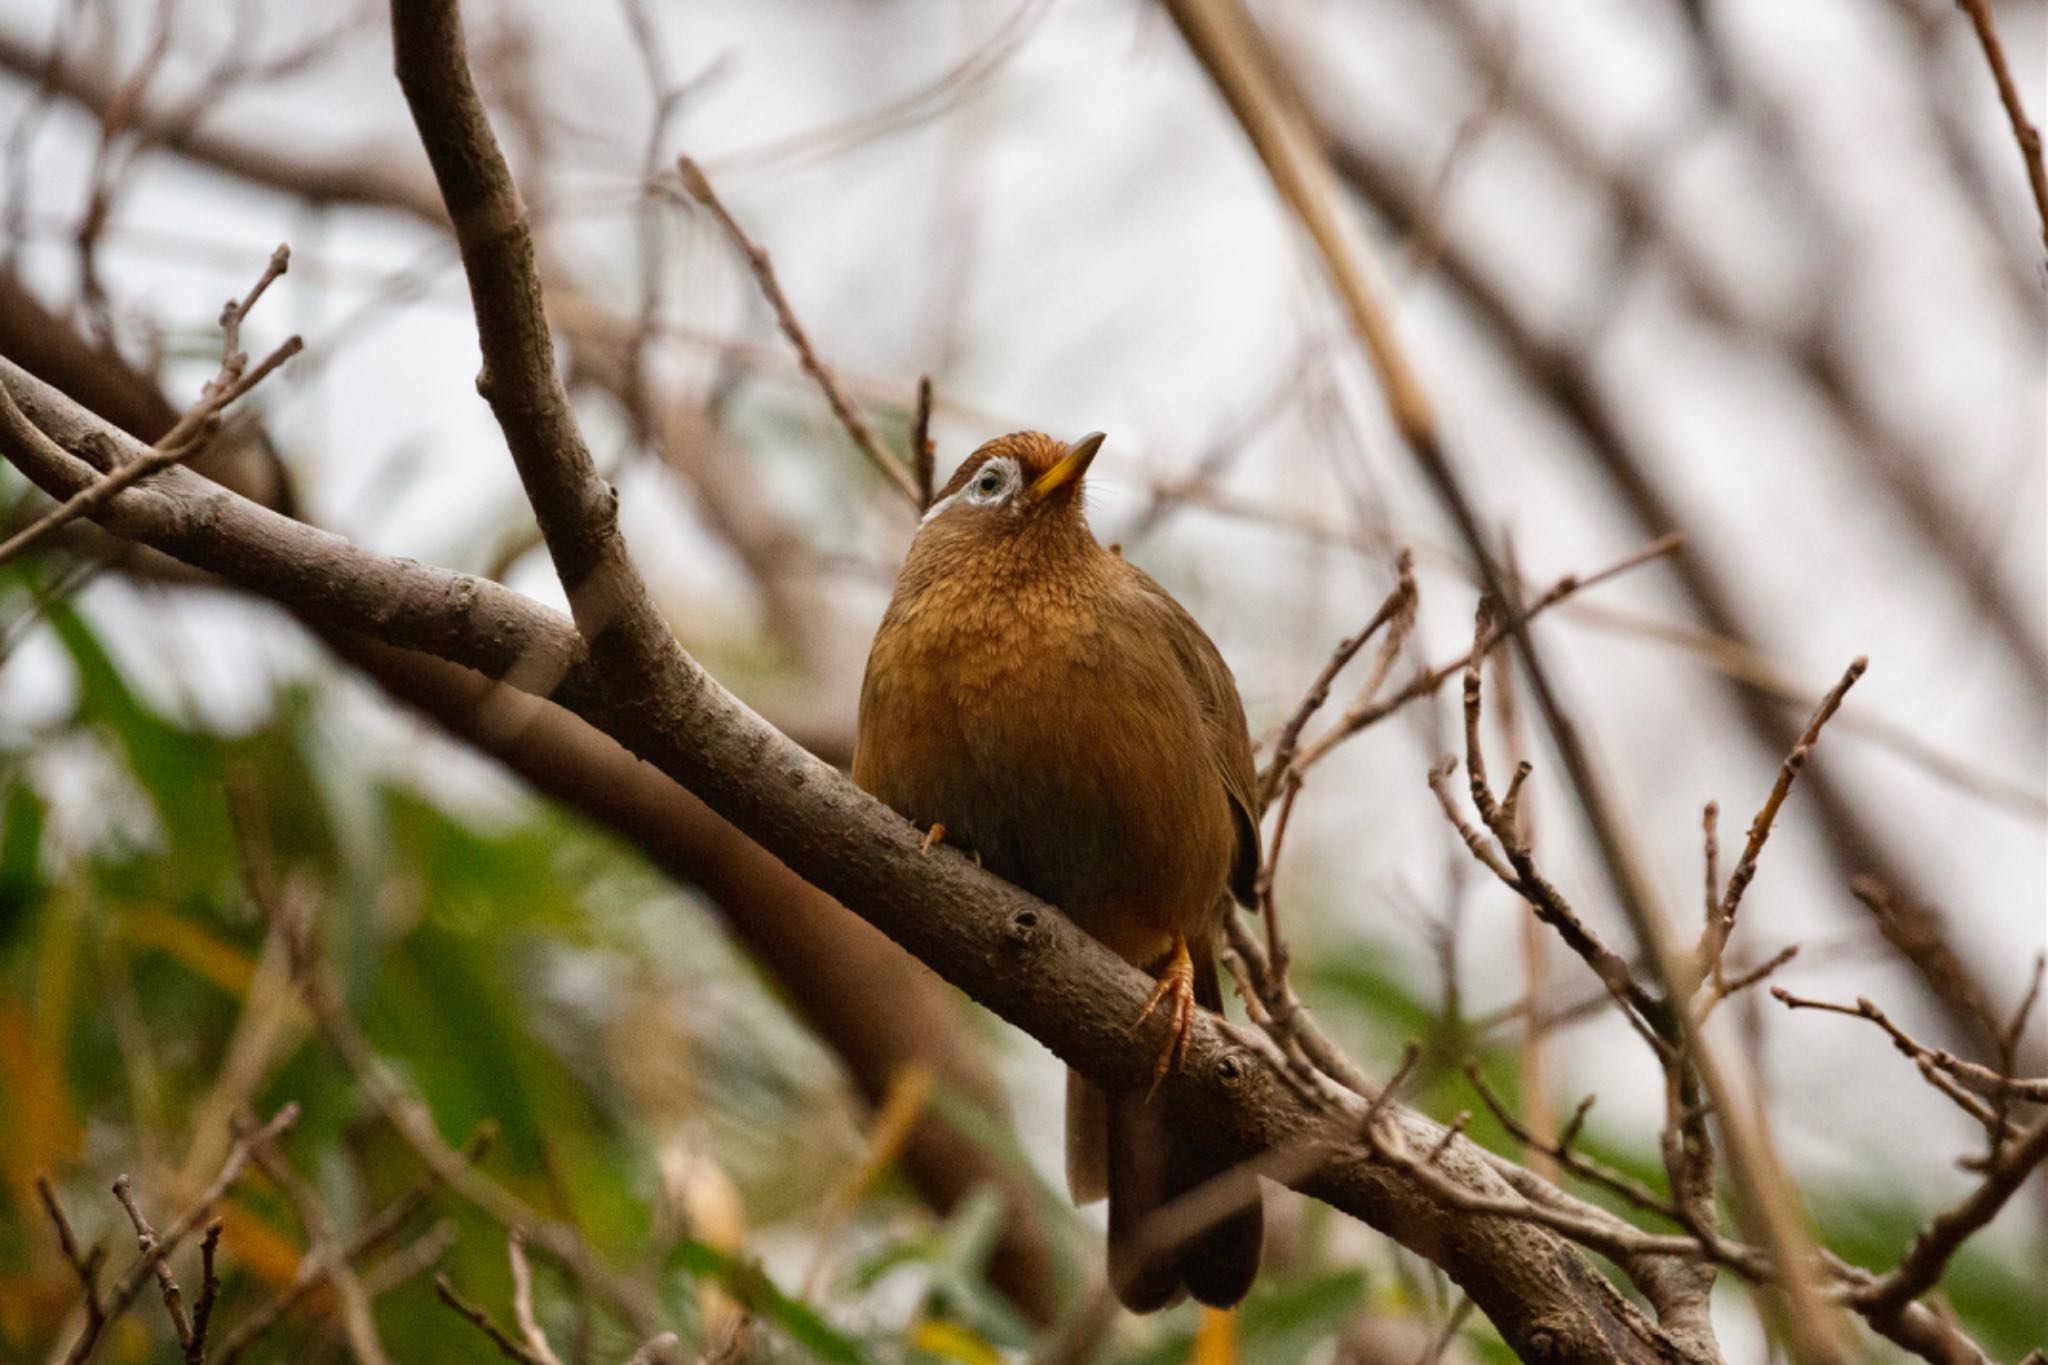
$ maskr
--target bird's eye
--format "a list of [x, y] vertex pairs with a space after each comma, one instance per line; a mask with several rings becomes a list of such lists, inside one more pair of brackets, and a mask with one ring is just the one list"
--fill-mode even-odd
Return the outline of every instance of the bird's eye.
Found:
[[1001, 489], [1003, 482], [1002, 476], [999, 471], [989, 469], [980, 474], [975, 483], [976, 492], [984, 496], [993, 496]]

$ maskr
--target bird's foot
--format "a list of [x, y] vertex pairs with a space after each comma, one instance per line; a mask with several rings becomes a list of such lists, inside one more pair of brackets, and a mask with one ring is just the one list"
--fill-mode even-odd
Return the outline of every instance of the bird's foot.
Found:
[[1135, 1032], [1163, 1003], [1166, 1007], [1171, 1032], [1156, 1061], [1152, 1083], [1147, 1092], [1148, 1102], [1168, 1073], [1177, 1067], [1184, 1058], [1196, 1015], [1193, 965], [1185, 938], [1175, 934], [1172, 952], [1146, 1005], [1131, 1027]]
[[943, 842], [945, 837], [946, 827], [942, 822], [934, 822], [928, 829], [920, 850], [921, 856], [928, 856], [934, 846]]

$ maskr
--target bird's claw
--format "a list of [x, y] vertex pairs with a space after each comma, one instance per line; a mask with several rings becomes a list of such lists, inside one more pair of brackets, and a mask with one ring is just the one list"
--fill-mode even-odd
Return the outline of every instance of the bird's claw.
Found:
[[923, 841], [920, 851], [920, 856], [928, 856], [934, 846], [944, 841], [946, 828], [942, 822], [934, 822], [929, 828]]
[[1167, 1074], [1178, 1067], [1184, 1058], [1193, 1028], [1197, 1006], [1195, 998], [1193, 965], [1184, 939], [1176, 936], [1173, 951], [1148, 1002], [1130, 1028], [1135, 1031], [1163, 1004], [1167, 1006], [1170, 1034], [1156, 1061], [1152, 1081], [1145, 1097], [1150, 1100]]

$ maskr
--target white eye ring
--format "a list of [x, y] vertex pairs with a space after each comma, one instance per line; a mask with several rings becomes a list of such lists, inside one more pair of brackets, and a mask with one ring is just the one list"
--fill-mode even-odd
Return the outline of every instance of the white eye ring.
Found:
[[1021, 483], [1021, 473], [1015, 460], [1009, 457], [999, 457], [988, 461], [963, 485], [947, 496], [933, 503], [923, 516], [920, 524], [927, 524], [961, 501], [971, 506], [984, 507], [1004, 504], [1015, 495]]
[[1007, 460], [997, 460], [986, 464], [968, 484], [965, 491], [969, 502], [979, 505], [986, 505], [998, 502], [1014, 490], [1017, 480], [1016, 466]]

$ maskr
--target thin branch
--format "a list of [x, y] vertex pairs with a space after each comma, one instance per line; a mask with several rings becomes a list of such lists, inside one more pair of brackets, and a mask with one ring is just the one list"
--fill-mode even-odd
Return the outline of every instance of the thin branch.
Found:
[[1566, 575], [1518, 613], [1509, 616], [1505, 625], [1497, 621], [1483, 642], [1483, 650], [1465, 654], [1438, 667], [1422, 670], [1406, 685], [1377, 702], [1365, 697], [1348, 709], [1330, 729], [1304, 746], [1292, 767], [1303, 773], [1343, 742], [1418, 699], [1435, 693], [1445, 682], [1468, 669], [1476, 657], [1491, 651], [1514, 631], [1546, 611], [1581, 592], [1647, 564], [1675, 554], [1683, 545], [1682, 537], [1667, 534], [1607, 568], [1589, 575]]
[[[237, 1139], [216, 1176], [186, 1211], [160, 1232], [149, 1231], [141, 1254], [116, 1282], [104, 1300], [104, 1315], [96, 1326], [90, 1322], [66, 1355], [67, 1365], [80, 1365], [90, 1359], [98, 1342], [104, 1338], [103, 1326], [125, 1312], [163, 1261], [191, 1232], [210, 1217], [213, 1211], [240, 1180], [250, 1161], [250, 1143]], [[288, 1130], [298, 1117], [298, 1105], [287, 1103], [250, 1138], [268, 1141]], [[189, 1328], [179, 1331], [181, 1346], [189, 1339]], [[138, 1241], [144, 1241], [143, 1224], [138, 1225]], [[117, 1185], [118, 1194], [127, 1182], [125, 1176]], [[131, 1209], [131, 1218], [140, 1216]]]
[[249, 370], [248, 356], [239, 349], [241, 322], [267, 289], [287, 268], [290, 250], [281, 244], [250, 291], [241, 299], [227, 302], [219, 319], [223, 330], [223, 359], [217, 374], [204, 386], [201, 397], [144, 456], [127, 461], [67, 498], [60, 506], [0, 544], [0, 565], [9, 562], [64, 526], [95, 511], [132, 484], [195, 457], [206, 449], [220, 413], [256, 386], [304, 347], [301, 338], [292, 335]]
[[532, 1269], [525, 1253], [523, 1235], [515, 1230], [507, 1235], [507, 1254], [514, 1287], [512, 1303], [515, 1323], [533, 1359], [544, 1365], [562, 1365], [539, 1324], [534, 1310]]
[[444, 1304], [471, 1323], [486, 1336], [503, 1356], [522, 1365], [545, 1365], [544, 1361], [535, 1355], [523, 1344], [498, 1327], [484, 1308], [460, 1294], [445, 1273], [437, 1273], [435, 1277], [436, 1292]]
[[1327, 703], [1334, 680], [1381, 627], [1393, 624], [1387, 647], [1381, 651], [1383, 666], [1374, 671], [1381, 674], [1414, 622], [1418, 596], [1413, 570], [1413, 552], [1404, 547], [1394, 561], [1397, 584], [1359, 632], [1340, 641], [1279, 733], [1272, 758], [1260, 780], [1261, 808], [1268, 804], [1283, 781], [1293, 773], [1296, 787], [1300, 783], [1295, 763], [1300, 737], [1309, 720]]
[[[408, 1189], [370, 1217], [340, 1249], [323, 1255], [309, 1252], [295, 1271], [292, 1283], [242, 1319], [221, 1344], [219, 1365], [231, 1365], [254, 1343], [317, 1288], [328, 1281], [335, 1264], [357, 1266], [394, 1237], [403, 1226], [446, 1183], [442, 1172], [430, 1165]], [[474, 1166], [495, 1139], [496, 1125], [489, 1123], [480, 1126], [458, 1155], [465, 1166]], [[364, 1288], [374, 1298], [366, 1278]]]
[[339, 1304], [339, 1319], [353, 1355], [360, 1365], [385, 1365], [388, 1359], [377, 1333], [369, 1296], [346, 1257], [339, 1252], [321, 1196], [289, 1165], [282, 1152], [267, 1141], [251, 1144], [252, 1155], [259, 1168], [284, 1195], [307, 1238], [309, 1247], [302, 1261], [320, 1267]]
[[[53, 510], [0, 545], [0, 565], [34, 547], [49, 535], [81, 517], [92, 515], [124, 490], [140, 480], [179, 465], [202, 451], [202, 443], [195, 442], [153, 451], [147, 455], [123, 465], [74, 494]], [[250, 376], [251, 384], [260, 380], [300, 348], [295, 337], [265, 359]]]
[[459, 1232], [452, 1219], [442, 1219], [414, 1241], [397, 1250], [363, 1274], [364, 1288], [373, 1300], [417, 1275], [435, 1267], [459, 1239]]
[[1784, 762], [1769, 795], [1750, 826], [1742, 854], [1730, 875], [1719, 907], [1717, 942], [1723, 943], [1733, 924], [1743, 894], [1756, 873], [1759, 857], [1781, 807], [1828, 720], [1835, 714], [1847, 693], [1868, 669], [1867, 658], [1859, 656], [1850, 664], [1837, 684], [1826, 694]]
[[167, 1313], [171, 1320], [181, 1349], [189, 1353], [192, 1343], [192, 1330], [183, 1305], [182, 1293], [169, 1267], [166, 1254], [154, 1229], [134, 1199], [130, 1178], [124, 1174], [116, 1179], [112, 1187], [116, 1199], [127, 1214], [135, 1229], [139, 1247], [145, 1258], [151, 1260]]
[[1668, 1200], [1663, 1198], [1637, 1180], [1574, 1150], [1574, 1143], [1595, 1098], [1588, 1094], [1575, 1109], [1574, 1116], [1556, 1141], [1545, 1143], [1518, 1119], [1486, 1081], [1476, 1062], [1467, 1062], [1464, 1074], [1498, 1122], [1519, 1142], [1550, 1157], [1563, 1170], [1618, 1197], [1639, 1210], [1656, 1214], [1684, 1228], [1688, 1219]]
[[700, 166], [685, 156], [677, 163], [683, 186], [689, 197], [709, 212], [745, 260], [784, 333], [797, 352], [801, 364], [825, 396], [831, 410], [863, 455], [914, 508], [925, 506], [916, 477], [888, 451], [861, 412], [857, 404], [818, 353], [779, 284], [767, 252], [752, 240], [723, 204]]
[[1366, 693], [1373, 691], [1392, 663], [1414, 623], [1417, 599], [1412, 552], [1404, 548], [1395, 558], [1396, 585], [1358, 634], [1342, 639], [1279, 734], [1272, 760], [1258, 782], [1259, 809], [1263, 811], [1278, 790], [1279, 810], [1265, 858], [1255, 877], [1254, 898], [1265, 919], [1270, 994], [1286, 995], [1290, 953], [1274, 892], [1279, 862], [1303, 780], [1294, 763], [1301, 731], [1314, 714], [1327, 702], [1333, 681], [1383, 626], [1389, 629]]
[[1788, 1008], [1820, 1010], [1865, 1019], [1879, 1026], [1889, 1037], [1898, 1051], [1918, 1065], [1946, 1074], [1977, 1095], [1992, 1096], [2004, 1093], [2035, 1102], [2048, 1103], [2048, 1077], [2033, 1079], [2006, 1076], [1994, 1070], [1955, 1056], [1949, 1051], [1921, 1043], [1895, 1024], [1882, 1009], [1866, 998], [1859, 997], [1853, 1007], [1799, 996], [1775, 986], [1770, 993]]
[[71, 1358], [74, 1362], [84, 1357], [79, 1353], [96, 1339], [107, 1318], [99, 1287], [99, 1275], [106, 1258], [105, 1243], [96, 1243], [89, 1252], [81, 1253], [78, 1241], [48, 1176], [38, 1175], [36, 1182], [38, 1191], [47, 1213], [57, 1232], [62, 1255], [79, 1280], [82, 1292], [82, 1304], [87, 1316], [83, 1335]]
[[[264, 584], [264, 595], [302, 611], [309, 619], [356, 628], [386, 643], [426, 651], [520, 686], [568, 697], [582, 684], [584, 646], [568, 619], [497, 583], [376, 554], [251, 502], [189, 470], [174, 468], [91, 511], [101, 526], [244, 585]], [[129, 467], [149, 450], [0, 357], [0, 452], [47, 493], [62, 498], [94, 485], [101, 474], [83, 452]], [[43, 431], [46, 425], [63, 436], [61, 444]]]
[[920, 375], [913, 418], [909, 434], [910, 449], [914, 467], [919, 510], [928, 509], [935, 495], [936, 481], [936, 449], [931, 433], [934, 393], [931, 375]]
[[1731, 977], [1724, 975], [1720, 958], [1715, 961], [1713, 977], [1705, 998], [1694, 1013], [1694, 1027], [1698, 1027], [1712, 1010], [1729, 997], [1759, 984], [1795, 959], [1800, 951], [1800, 944], [1788, 944], [1758, 965]]
[[2039, 131], [2028, 119], [1996, 28], [1988, 0], [1956, 0], [1960, 8], [1968, 15], [1991, 72], [2021, 155], [2043, 232], [2044, 246], [2048, 246], [2048, 168], [2044, 168], [2042, 140]]
[[1992, 1220], [2032, 1171], [2048, 1158], [2048, 1117], [2042, 1118], [2003, 1154], [1973, 1191], [1962, 1200], [1940, 1212], [1922, 1229], [1900, 1263], [1875, 1285], [1857, 1295], [1852, 1302], [1875, 1321], [1890, 1319], [1905, 1305], [1934, 1287], [1965, 1240]]
[[185, 1365], [204, 1365], [208, 1333], [220, 1288], [220, 1282], [216, 1272], [216, 1255], [223, 1228], [222, 1220], [216, 1219], [208, 1225], [201, 1244], [202, 1282], [201, 1294], [192, 1314], [190, 1337], [185, 1347]]
[[[1527, 903], [1538, 918], [1551, 927], [1640, 1024], [1649, 1025], [1667, 1012], [1637, 979], [1629, 966], [1583, 921], [1562, 894], [1536, 867], [1532, 852], [1515, 825], [1512, 805], [1496, 796], [1488, 779], [1481, 736], [1482, 663], [1488, 639], [1498, 637], [1491, 604], [1483, 599], [1475, 616], [1474, 641], [1465, 670], [1463, 707], [1466, 769], [1471, 800], [1498, 851], [1487, 850], [1477, 831], [1462, 820], [1445, 790], [1438, 790], [1439, 800], [1475, 857]], [[1509, 789], [1509, 802], [1528, 776], [1529, 764], [1519, 764]], [[1645, 1031], [1644, 1038], [1660, 1056], [1669, 1051], [1669, 1040]], [[1439, 788], [1454, 769], [1441, 765], [1432, 775], [1432, 788]]]

